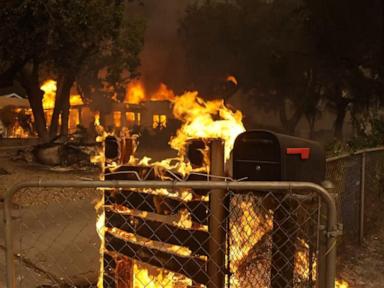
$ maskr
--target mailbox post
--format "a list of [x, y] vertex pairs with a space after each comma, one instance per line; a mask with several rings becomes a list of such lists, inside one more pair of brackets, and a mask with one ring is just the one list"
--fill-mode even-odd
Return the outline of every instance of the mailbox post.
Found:
[[[321, 184], [325, 177], [325, 155], [323, 149], [318, 143], [304, 139], [276, 133], [264, 130], [246, 131], [236, 139], [233, 151], [233, 177], [236, 179], [246, 179], [250, 181], [290, 181], [313, 182], [317, 184]], [[293, 212], [297, 204], [288, 195], [288, 193], [274, 195], [278, 203], [273, 209], [272, 253], [271, 266], [271, 287], [293, 287], [294, 278], [295, 244], [296, 239], [297, 223]]]

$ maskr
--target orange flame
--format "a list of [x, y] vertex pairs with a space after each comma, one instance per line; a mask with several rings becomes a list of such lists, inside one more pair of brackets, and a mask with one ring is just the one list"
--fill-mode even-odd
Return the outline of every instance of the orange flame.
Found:
[[177, 135], [171, 139], [170, 144], [173, 149], [184, 152], [186, 142], [191, 139], [202, 138], [219, 138], [225, 140], [225, 159], [228, 160], [236, 138], [240, 134], [245, 131], [245, 129], [242, 123], [242, 113], [239, 111], [232, 111], [226, 107], [223, 100], [219, 100], [205, 101], [199, 97], [197, 92], [188, 92], [183, 95], [175, 98], [174, 102], [173, 113], [176, 118], [182, 121], [183, 125], [177, 132]]
[[[50, 79], [50, 80], [45, 81], [40, 88], [44, 92], [43, 101], [43, 109], [45, 110], [49, 109], [53, 109], [55, 105], [56, 94], [57, 88], [57, 82], [54, 80]], [[70, 95], [70, 105], [73, 106], [79, 105], [83, 105], [84, 103], [80, 95], [76, 94], [72, 95]]]
[[229, 82], [231, 82], [237, 86], [238, 84], [238, 82], [235, 76], [231, 75], [230, 75], [225, 79]]
[[335, 284], [335, 287], [338, 288], [348, 288], [350, 287], [348, 283], [344, 280], [337, 280]]
[[[173, 170], [185, 175], [192, 171], [193, 169], [190, 163], [184, 159], [185, 155], [185, 146], [189, 140], [197, 138], [203, 139], [214, 138], [222, 138], [225, 142], [225, 156], [228, 160], [236, 137], [245, 130], [242, 121], [242, 115], [240, 111], [234, 112], [224, 105], [223, 100], [205, 101], [199, 97], [197, 92], [187, 92], [180, 96], [176, 96], [165, 84], [161, 84], [157, 91], [148, 97], [143, 84], [138, 81], [133, 81], [128, 84], [125, 102], [131, 104], [139, 104], [143, 101], [149, 100], [154, 101], [158, 101], [169, 100], [173, 105], [173, 113], [176, 118], [182, 121], [182, 126], [175, 137], [172, 138], [170, 142], [171, 147], [179, 151], [179, 157], [151, 163], [151, 159], [147, 156], [139, 160], [132, 156], [128, 165], [150, 166], [154, 166], [158, 175], [162, 175], [162, 170], [168, 169]], [[181, 279], [177, 280], [177, 275], [168, 271], [156, 272], [134, 261], [133, 269], [134, 275], [133, 287], [137, 288], [142, 287], [183, 287], [191, 285], [190, 280], [187, 281], [187, 285], [177, 286], [181, 283], [186, 284]], [[193, 224], [189, 212], [182, 210], [176, 219], [172, 220], [172, 224], [187, 229], [191, 228]], [[171, 249], [175, 253], [189, 255], [191, 251], [184, 251], [178, 246], [166, 248]], [[192, 199], [192, 193], [189, 191], [180, 192], [183, 199]], [[239, 250], [248, 251], [253, 247], [251, 246], [244, 248], [244, 244], [238, 238]], [[247, 235], [254, 235], [254, 230], [249, 227], [245, 227]], [[125, 239], [130, 235], [120, 233], [116, 228], [113, 232], [118, 234]], [[169, 192], [160, 190], [152, 191], [157, 195], [161, 195]], [[155, 245], [155, 242], [145, 239], [147, 245]], [[244, 217], [252, 219], [253, 215], [244, 213]], [[253, 241], [257, 241], [266, 231], [258, 235]], [[95, 118], [95, 124], [99, 124], [99, 114]], [[130, 237], [134, 236], [133, 241], [140, 241], [139, 237], [132, 235]], [[103, 214], [99, 219], [99, 225], [103, 220]], [[99, 288], [102, 284], [102, 276], [100, 276]], [[263, 219], [259, 218], [257, 224]], [[98, 231], [103, 231], [98, 226]], [[167, 247], [161, 247], [163, 250]]]
[[125, 102], [129, 104], [138, 104], [145, 100], [145, 90], [143, 85], [140, 81], [136, 80], [129, 82], [127, 86], [127, 91], [125, 97]]
[[175, 96], [172, 90], [171, 90], [162, 82], [159, 87], [155, 92], [150, 95], [147, 95], [146, 91], [142, 82], [138, 80], [135, 80], [127, 84], [127, 90], [124, 102], [130, 104], [139, 104], [144, 101], [155, 101], [174, 100]]
[[167, 87], [164, 83], [161, 83], [158, 89], [150, 98], [151, 101], [156, 101], [169, 100], [171, 101], [175, 99], [175, 95], [173, 91]]

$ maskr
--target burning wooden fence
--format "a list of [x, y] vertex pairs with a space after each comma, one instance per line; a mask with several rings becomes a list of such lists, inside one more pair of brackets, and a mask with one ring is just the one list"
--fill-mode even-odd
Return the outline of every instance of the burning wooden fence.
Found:
[[[319, 198], [314, 196], [306, 197], [298, 194], [275, 192], [255, 192], [237, 193], [221, 190], [183, 190], [177, 191], [145, 189], [109, 189], [104, 191], [105, 219], [105, 232], [103, 252], [103, 287], [116, 287], [120, 288], [135, 287], [223, 287], [227, 285], [233, 287], [306, 287], [315, 285], [318, 275], [318, 232]], [[122, 166], [112, 171], [106, 171], [105, 180], [155, 180], [164, 179], [178, 181], [180, 175], [146, 166]], [[223, 180], [224, 170], [224, 155], [222, 141], [213, 141], [211, 145], [210, 153], [211, 157], [210, 174], [191, 173], [184, 180], [194, 181], [199, 180]]]
[[[207, 285], [211, 287], [223, 286], [225, 275], [226, 215], [228, 208], [225, 203], [226, 192], [202, 190], [166, 191], [147, 190], [146, 191], [128, 190], [106, 190], [104, 195], [106, 232], [105, 237], [104, 266], [104, 287], [146, 287], [145, 282], [140, 285], [133, 283], [144, 279], [134, 279], [134, 269], [154, 270], [154, 268], [163, 269], [180, 275], [171, 280], [164, 279], [160, 285], [168, 286], [167, 281], [176, 281], [176, 283], [183, 283], [183, 287]], [[113, 173], [107, 172], [105, 176], [106, 180], [136, 180], [140, 179], [153, 180], [167, 178], [175, 181], [177, 176], [172, 174], [159, 176], [154, 168], [142, 166], [122, 166]], [[224, 147], [222, 141], [213, 141], [211, 145], [211, 175], [197, 174], [189, 174], [190, 180], [213, 180], [224, 176]], [[207, 275], [217, 275], [214, 278]], [[144, 264], [134, 264], [138, 262]]]

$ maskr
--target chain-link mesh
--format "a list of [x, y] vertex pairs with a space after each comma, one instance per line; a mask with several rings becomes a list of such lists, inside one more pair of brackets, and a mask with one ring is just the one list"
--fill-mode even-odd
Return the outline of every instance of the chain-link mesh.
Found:
[[213, 203], [209, 201], [217, 191], [183, 189], [174, 191], [146, 189], [107, 189], [105, 193], [105, 222], [104, 265], [104, 287], [225, 287], [315, 287], [318, 275], [319, 199], [315, 194], [292, 192], [224, 192], [221, 202]]
[[374, 229], [377, 225], [377, 218], [381, 211], [384, 203], [384, 151], [378, 151], [374, 152], [366, 153], [365, 181], [364, 206], [364, 232], [368, 233]]
[[[121, 288], [160, 287], [315, 287], [318, 279], [320, 200], [317, 194], [306, 191], [260, 191], [240, 192], [220, 190], [188, 189], [105, 189], [101, 200], [100, 190], [71, 188], [26, 188], [16, 193], [13, 199], [14, 255], [17, 260], [17, 287], [116, 287]], [[104, 203], [101, 215], [96, 212], [97, 203]], [[96, 225], [103, 232], [101, 244], [96, 231]], [[210, 201], [220, 194], [221, 201]], [[100, 256], [100, 243], [102, 248], [103, 259]], [[103, 273], [99, 273], [101, 260], [102, 265]]]
[[301, 195], [292, 193], [284, 194], [277, 192], [256, 193], [240, 194], [232, 193], [231, 202], [229, 247], [231, 280], [231, 287], [314, 287], [317, 278], [317, 253], [319, 204], [318, 197], [300, 198]]
[[96, 211], [94, 206], [101, 197], [101, 192], [94, 189], [68, 188], [27, 188], [17, 191], [12, 200], [12, 224], [14, 236], [13, 248], [16, 265], [16, 277], [17, 287], [95, 287], [98, 278], [100, 256], [99, 252], [100, 242], [96, 232]]
[[[373, 150], [375, 151], [359, 152], [358, 154], [333, 160], [327, 162], [327, 179], [333, 182], [335, 186], [335, 192], [338, 198], [339, 212], [339, 218], [343, 224], [343, 240], [348, 242], [350, 241], [354, 242], [359, 240], [363, 235], [376, 227], [378, 211], [380, 210], [384, 201], [384, 150]], [[363, 167], [365, 157], [365, 170]], [[364, 177], [362, 175], [364, 169]], [[362, 186], [364, 180], [364, 188]]]
[[343, 224], [343, 240], [348, 241], [356, 241], [359, 239], [360, 223], [360, 209], [361, 181], [361, 155], [355, 155], [348, 157], [327, 162], [326, 179], [331, 181], [335, 187], [334, 192], [337, 198], [339, 218]]

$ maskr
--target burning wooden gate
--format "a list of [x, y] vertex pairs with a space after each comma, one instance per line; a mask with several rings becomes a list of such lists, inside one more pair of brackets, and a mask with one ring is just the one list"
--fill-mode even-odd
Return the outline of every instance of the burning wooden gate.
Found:
[[[104, 274], [103, 279], [104, 287], [145, 287], [150, 283], [137, 283], [150, 278], [147, 274], [158, 275], [151, 278], [152, 285], [163, 287], [199, 287], [203, 285], [210, 287], [223, 287], [225, 279], [226, 259], [226, 223], [228, 208], [226, 200], [227, 193], [220, 190], [196, 190], [168, 191], [163, 189], [157, 190], [146, 189], [142, 190], [134, 190], [108, 190], [104, 191], [105, 217], [105, 227]], [[155, 167], [137, 166], [121, 166], [117, 169], [104, 175], [106, 180], [155, 180], [166, 179], [176, 181], [180, 176], [168, 171], [158, 171]], [[222, 140], [215, 140], [210, 143], [211, 167], [210, 174], [190, 173], [185, 180], [194, 181], [213, 181], [224, 178], [224, 146]], [[168, 272], [158, 271], [165, 268]]]
[[[176, 191], [145, 189], [107, 189], [104, 196], [106, 229], [103, 252], [103, 287], [205, 287], [274, 287], [313, 287], [318, 279], [318, 264], [320, 257], [318, 252], [320, 203], [318, 195], [294, 191], [240, 192], [234, 192], [219, 190], [180, 190]], [[106, 171], [105, 180], [149, 180], [164, 179], [178, 181], [180, 177], [169, 171], [159, 171], [156, 167], [136, 166], [122, 166], [112, 171]], [[211, 158], [211, 174], [190, 173], [185, 180], [190, 181], [223, 180], [224, 170], [224, 155], [222, 141], [213, 141], [210, 152]]]

